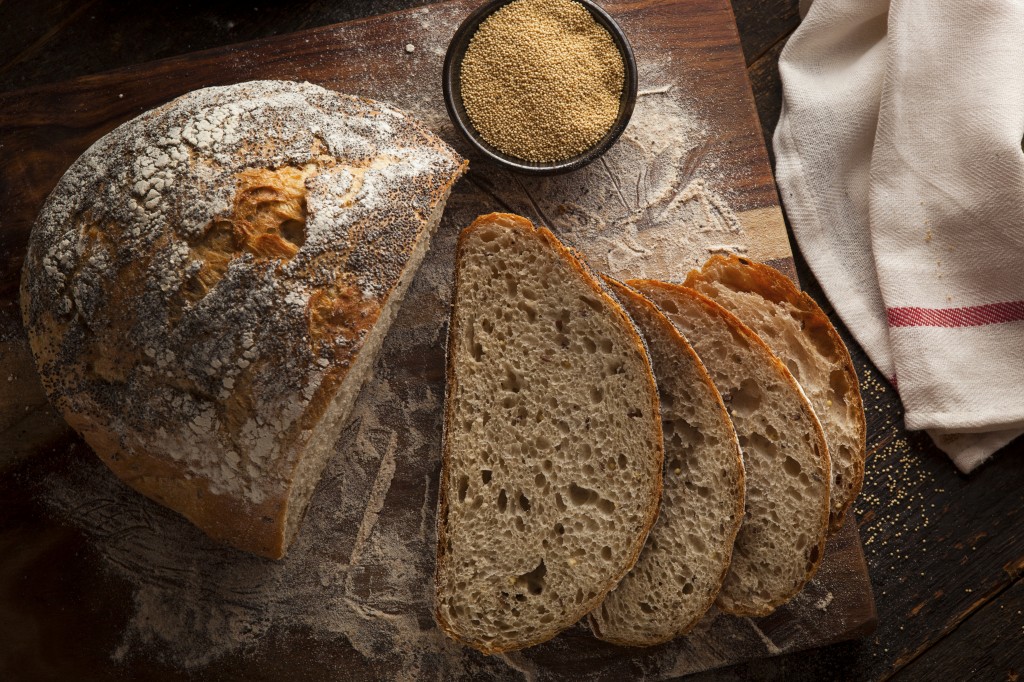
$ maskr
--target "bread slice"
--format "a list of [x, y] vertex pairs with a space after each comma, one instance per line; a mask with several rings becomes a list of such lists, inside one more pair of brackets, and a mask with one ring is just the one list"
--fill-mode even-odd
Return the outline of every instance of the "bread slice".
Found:
[[660, 495], [663, 449], [657, 390], [643, 342], [626, 313], [585, 266], [548, 231], [512, 214], [483, 215], [461, 233], [457, 249], [455, 292], [449, 337], [443, 461], [439, 495], [435, 617], [443, 632], [487, 654], [517, 649], [545, 641], [591, 612], [634, 564], [655, 519]]
[[115, 474], [143, 494], [183, 515], [213, 538], [261, 555], [280, 559], [295, 536], [312, 493], [403, 296], [429, 246], [450, 190], [467, 165], [451, 148], [412, 117], [389, 106], [304, 83], [259, 81], [196, 90], [127, 122], [100, 139], [71, 166], [47, 200], [33, 228], [22, 278], [21, 311], [47, 396]]
[[821, 428], [798, 383], [760, 338], [728, 311], [694, 290], [678, 285], [646, 280], [628, 282], [660, 307], [694, 347], [722, 396], [734, 424], [743, 453], [746, 478], [745, 516], [734, 547], [732, 562], [716, 603], [725, 611], [739, 615], [764, 616], [796, 594], [813, 575], [822, 558], [827, 528], [829, 504], [829, 455]]
[[733, 313], [761, 337], [787, 366], [807, 394], [825, 433], [832, 464], [830, 531], [834, 534], [842, 525], [845, 513], [859, 492], [862, 484], [865, 460], [865, 418], [857, 375], [848, 350], [827, 316], [807, 294], [799, 290], [792, 281], [774, 268], [735, 256], [726, 257], [715, 255], [698, 271], [692, 271], [684, 283], [708, 296]]
[[658, 516], [636, 565], [588, 618], [597, 637], [624, 646], [648, 646], [662, 643], [689, 631], [713, 604], [729, 567], [733, 544], [744, 514], [744, 475], [738, 439], [720, 396], [699, 358], [684, 338], [656, 306], [630, 287], [606, 277], [605, 281], [637, 325], [647, 342], [660, 394], [665, 453], [662, 500]]

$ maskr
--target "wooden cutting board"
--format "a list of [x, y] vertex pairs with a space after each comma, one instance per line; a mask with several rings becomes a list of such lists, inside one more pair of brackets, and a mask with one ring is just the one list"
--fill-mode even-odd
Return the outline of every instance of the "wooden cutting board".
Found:
[[[829, 546], [818, 576], [796, 599], [766, 619], [735, 618], [712, 612], [690, 636], [650, 650], [620, 648], [597, 641], [580, 625], [540, 647], [501, 657], [485, 657], [448, 642], [432, 624], [430, 602], [443, 380], [443, 353], [455, 235], [478, 213], [507, 208], [546, 224], [590, 257], [596, 267], [623, 276], [679, 277], [713, 251], [737, 250], [796, 276], [730, 9], [726, 0], [607, 1], [606, 5], [631, 38], [638, 58], [641, 92], [631, 128], [603, 160], [565, 178], [525, 179], [491, 169], [454, 136], [440, 99], [440, 70], [447, 39], [477, 2], [458, 1], [186, 56], [0, 96], [0, 470], [0, 677], [180, 679], [186, 675], [222, 679], [476, 678], [660, 679], [863, 636], [874, 628], [876, 611], [853, 516]], [[299, 79], [396, 104], [417, 113], [471, 159], [471, 173], [456, 188], [433, 247], [404, 304], [310, 508], [299, 539], [286, 560], [274, 563], [218, 547], [178, 517], [120, 485], [47, 406], [24, 339], [17, 308], [17, 288], [28, 232], [41, 204], [69, 164], [93, 141], [123, 121], [194, 88], [262, 78]]]

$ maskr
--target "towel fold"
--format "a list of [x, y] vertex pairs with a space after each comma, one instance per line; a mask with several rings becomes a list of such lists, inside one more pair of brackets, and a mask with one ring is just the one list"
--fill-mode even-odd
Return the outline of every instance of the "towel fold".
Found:
[[962, 471], [968, 472], [1024, 431], [1024, 56], [1024, 3], [1012, 0], [815, 0], [780, 57], [784, 105], [774, 139], [777, 183], [798, 244], [834, 308], [880, 371], [896, 385], [904, 405], [907, 429], [926, 430]]

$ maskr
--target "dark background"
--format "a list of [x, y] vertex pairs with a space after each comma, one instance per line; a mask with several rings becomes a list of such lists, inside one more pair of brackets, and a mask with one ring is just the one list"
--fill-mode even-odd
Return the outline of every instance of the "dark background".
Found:
[[[924, 679], [1018, 680], [1024, 671], [1024, 540], [1017, 530], [1024, 520], [1024, 438], [1012, 444], [970, 476], [962, 476], [924, 434], [906, 432], [897, 393], [870, 364], [835, 315], [831, 315], [849, 345], [862, 382], [868, 425], [868, 462], [863, 492], [855, 507], [879, 612], [878, 632], [863, 640], [751, 663], [690, 678], [696, 680], [737, 680]], [[0, 93], [189, 52], [420, 5], [423, 0], [316, 0], [228, 2], [223, 0], [146, 2], [118, 0], [0, 0]], [[777, 66], [779, 54], [798, 23], [797, 0], [732, 0], [752, 85], [769, 153], [781, 97]], [[797, 251], [796, 260], [803, 285], [830, 314], [832, 310]]]

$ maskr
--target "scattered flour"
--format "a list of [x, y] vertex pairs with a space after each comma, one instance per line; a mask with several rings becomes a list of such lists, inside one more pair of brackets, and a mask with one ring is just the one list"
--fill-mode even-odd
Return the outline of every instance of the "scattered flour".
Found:
[[668, 89], [654, 97], [639, 97], [630, 125], [615, 146], [597, 161], [574, 173], [542, 179], [513, 175], [491, 167], [471, 167], [470, 180], [500, 204], [550, 227], [563, 239], [584, 254], [594, 266], [618, 278], [643, 277], [677, 280], [706, 260], [711, 253], [725, 251], [744, 253], [746, 248], [741, 224], [723, 197], [712, 189], [712, 182], [721, 182], [719, 178], [706, 179], [709, 132], [704, 121]]

